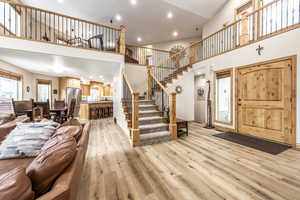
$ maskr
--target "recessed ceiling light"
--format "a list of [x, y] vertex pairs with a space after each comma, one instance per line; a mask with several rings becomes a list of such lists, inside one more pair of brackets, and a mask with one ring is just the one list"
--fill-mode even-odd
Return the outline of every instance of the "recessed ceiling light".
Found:
[[141, 36], [140, 38], [139, 36], [137, 39], [138, 42], [141, 42], [142, 40]]
[[167, 17], [170, 19], [174, 18], [173, 17], [173, 13], [172, 12], [168, 12]]
[[178, 36], [178, 32], [176, 31], [174, 31], [173, 34], [174, 37], [177, 37]]
[[59, 4], [60, 3], [63, 3], [65, 1], [63, 0], [57, 0]]
[[122, 18], [118, 13], [115, 18], [116, 18], [117, 21], [121, 21], [122, 19]]
[[130, 0], [130, 1], [132, 5], [136, 5], [137, 3], [137, 1], [135, 0]]

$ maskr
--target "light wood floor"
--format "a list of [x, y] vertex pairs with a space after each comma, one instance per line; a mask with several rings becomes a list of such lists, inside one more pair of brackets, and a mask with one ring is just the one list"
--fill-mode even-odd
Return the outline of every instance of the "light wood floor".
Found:
[[162, 200], [166, 199], [177, 200], [202, 199], [217, 200], [221, 199], [236, 200], [261, 199], [288, 199], [295, 200], [300, 199], [300, 152], [291, 149], [275, 156], [222, 140], [212, 136], [213, 131], [203, 129], [196, 123], [190, 123], [190, 135], [186, 138], [161, 144], [136, 148], [131, 147], [126, 137], [110, 118], [105, 120], [93, 121], [88, 150], [78, 198], [80, 200], [119, 200], [123, 199], [140, 200]]

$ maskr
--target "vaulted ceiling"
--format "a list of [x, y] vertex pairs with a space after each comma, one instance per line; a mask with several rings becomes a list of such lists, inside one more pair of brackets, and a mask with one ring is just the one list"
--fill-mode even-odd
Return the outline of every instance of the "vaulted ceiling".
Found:
[[[136, 5], [132, 5], [130, 0], [41, 0], [23, 0], [24, 3], [33, 6], [67, 15], [85, 19], [102, 24], [111, 25], [109, 20], [113, 19], [113, 26], [125, 25], [127, 29], [126, 36], [128, 43], [139, 44], [146, 44], [155, 43], [192, 37], [201, 35], [201, 28], [223, 5], [228, 0], [136, 0]], [[167, 12], [172, 12], [173, 18], [168, 20], [167, 16]], [[122, 17], [121, 21], [117, 21], [114, 17], [118, 14]], [[175, 31], [178, 32], [178, 36], [174, 37], [172, 33]], [[141, 37], [142, 41], [137, 43], [137, 37]]]

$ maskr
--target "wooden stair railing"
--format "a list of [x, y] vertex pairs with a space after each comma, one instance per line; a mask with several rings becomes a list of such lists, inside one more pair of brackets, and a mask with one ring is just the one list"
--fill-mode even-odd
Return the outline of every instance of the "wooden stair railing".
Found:
[[[148, 100], [155, 100], [156, 105], [157, 104], [160, 111], [163, 112], [166, 117], [169, 124], [169, 131], [173, 140], [178, 138], [177, 137], [177, 133], [176, 116], [176, 93], [174, 92], [169, 92], [169, 90], [154, 76], [153, 71], [153, 67], [149, 67], [147, 68], [148, 78], [148, 87], [147, 96]], [[153, 87], [158, 85], [159, 89], [160, 90], [154, 90]]]
[[125, 113], [128, 126], [128, 127], [130, 131], [130, 136], [131, 142], [133, 146], [139, 146], [140, 142], [140, 138], [139, 119], [139, 93], [134, 92], [134, 91], [129, 81], [125, 72], [123, 72], [123, 95], [122, 102]]
[[85, 20], [46, 10], [33, 7], [19, 3], [6, 0], [0, 0], [1, 5], [0, 7], [0, 11], [3, 21], [0, 25], [0, 36], [5, 36], [9, 37], [42, 42], [72, 47], [101, 51], [105, 51], [117, 53], [125, 54], [125, 27], [122, 25], [118, 28], [108, 26]]
[[131, 45], [127, 44], [126, 46], [125, 61], [126, 63], [142, 65], [147, 66], [151, 65], [152, 66], [156, 66], [164, 60], [170, 57], [172, 52], [163, 50], [152, 48], [140, 46]]
[[198, 62], [217, 56], [254, 43], [300, 27], [300, 1], [295, 2], [292, 0], [275, 0], [257, 8], [252, 12], [246, 15], [242, 18], [230, 24], [216, 32], [204, 38], [200, 41], [195, 42], [181, 51], [162, 61], [158, 66], [163, 67], [180, 68], [188, 65], [192, 65]]

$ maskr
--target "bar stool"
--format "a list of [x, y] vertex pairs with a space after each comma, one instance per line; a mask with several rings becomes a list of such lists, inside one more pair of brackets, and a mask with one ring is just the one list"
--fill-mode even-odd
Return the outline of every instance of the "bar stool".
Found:
[[104, 118], [104, 109], [105, 108], [101, 107], [99, 109], [99, 118]]
[[90, 119], [97, 119], [97, 108], [96, 107], [92, 107], [91, 109], [90, 107]]
[[97, 113], [97, 119], [100, 119], [100, 107], [96, 107]]
[[112, 117], [113, 115], [113, 107], [109, 107], [109, 116]]
[[104, 110], [104, 117], [109, 117], [109, 107], [105, 107]]

